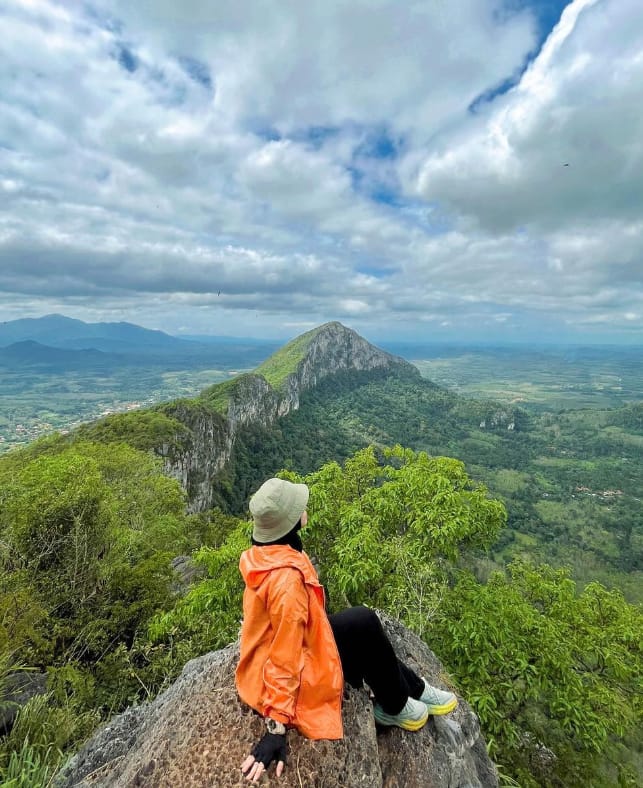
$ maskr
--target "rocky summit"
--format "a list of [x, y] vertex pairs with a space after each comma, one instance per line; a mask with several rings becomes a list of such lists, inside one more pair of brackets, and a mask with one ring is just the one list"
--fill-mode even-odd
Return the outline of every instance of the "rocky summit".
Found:
[[[190, 661], [174, 684], [150, 703], [130, 709], [100, 728], [62, 772], [56, 783], [57, 788], [223, 788], [247, 784], [240, 773], [240, 763], [265, 730], [261, 718], [239, 700], [234, 686], [234, 672], [238, 658], [238, 643]], [[285, 773], [279, 780], [265, 775], [260, 784], [296, 788], [470, 788], [493, 788], [499, 784], [496, 769], [488, 757], [476, 715], [461, 697], [456, 711], [443, 717], [432, 717], [423, 729], [413, 734], [395, 728], [376, 730], [368, 690], [346, 689], [343, 706], [344, 739], [336, 742], [307, 740], [294, 731], [288, 732], [289, 758]], [[438, 687], [449, 685], [440, 662], [421, 640], [399, 623], [382, 614], [382, 620], [399, 656]]]
[[420, 378], [420, 373], [413, 365], [372, 345], [354, 331], [337, 322], [330, 322], [300, 336], [284, 346], [259, 367], [254, 373], [244, 374], [224, 383], [213, 386], [201, 399], [198, 406], [195, 401], [179, 401], [165, 411], [187, 428], [187, 437], [180, 440], [180, 449], [174, 444], [157, 447], [157, 453], [163, 457], [166, 472], [179, 481], [188, 494], [188, 510], [192, 512], [207, 510], [214, 505], [212, 480], [223, 470], [230, 458], [239, 431], [252, 425], [269, 426], [278, 419], [299, 408], [301, 395], [329, 377], [348, 371], [400, 374]]

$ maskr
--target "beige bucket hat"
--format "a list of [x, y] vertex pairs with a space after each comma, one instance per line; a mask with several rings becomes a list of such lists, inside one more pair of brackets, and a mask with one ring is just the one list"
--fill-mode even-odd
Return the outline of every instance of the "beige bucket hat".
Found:
[[309, 490], [306, 484], [297, 484], [277, 478], [271, 478], [264, 483], [250, 499], [249, 508], [254, 520], [253, 537], [257, 542], [271, 542], [285, 536], [297, 523], [306, 508], [309, 496]]

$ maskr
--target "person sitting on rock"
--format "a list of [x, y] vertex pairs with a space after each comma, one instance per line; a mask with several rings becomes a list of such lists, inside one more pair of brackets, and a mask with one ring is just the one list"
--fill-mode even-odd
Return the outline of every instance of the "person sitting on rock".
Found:
[[236, 686], [241, 699], [265, 718], [267, 731], [240, 766], [248, 781], [257, 782], [273, 760], [277, 762], [276, 775], [281, 777], [286, 760], [286, 730], [289, 725], [310, 739], [341, 739], [343, 735], [341, 708], [344, 680], [357, 688], [366, 682], [374, 696], [374, 716], [377, 723], [416, 732], [426, 723], [429, 715], [448, 714], [458, 705], [455, 694], [435, 688], [398, 659], [376, 613], [365, 607], [353, 607], [327, 617], [323, 590], [314, 567], [303, 548], [299, 531], [307, 524], [308, 486], [274, 478], [265, 482], [252, 497], [249, 506], [253, 519], [252, 547], [242, 553], [239, 567], [245, 582], [239, 663], [236, 672]]

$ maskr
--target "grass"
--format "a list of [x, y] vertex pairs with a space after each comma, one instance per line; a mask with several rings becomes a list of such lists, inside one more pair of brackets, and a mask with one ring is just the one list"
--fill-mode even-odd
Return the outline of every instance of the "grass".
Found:
[[637, 448], [643, 448], [643, 436], [630, 433], [620, 427], [612, 426], [611, 427], [607, 427], [602, 430], [602, 434], [605, 438], [610, 439], [608, 438], [616, 439], [621, 442]]
[[3, 788], [48, 788], [52, 783], [53, 777], [57, 763], [57, 758], [52, 755], [52, 747], [42, 752], [25, 741], [20, 750], [15, 750], [11, 753], [6, 768], [0, 770]]
[[244, 379], [245, 375], [241, 375], [234, 378], [212, 386], [204, 390], [200, 395], [199, 399], [213, 409], [225, 416], [227, 413], [229, 403], [236, 389], [238, 388], [240, 381]]
[[314, 329], [296, 338], [275, 353], [255, 370], [256, 374], [263, 376], [273, 388], [281, 388], [288, 376], [296, 371], [299, 364], [305, 356], [309, 346], [320, 330]]
[[493, 489], [504, 495], [512, 494], [526, 487], [530, 478], [528, 474], [511, 469], [499, 469], [489, 476], [489, 482]]
[[567, 502], [563, 502], [547, 500], [536, 501], [534, 507], [542, 521], [547, 524], [555, 524], [571, 520], [570, 513], [570, 507]]

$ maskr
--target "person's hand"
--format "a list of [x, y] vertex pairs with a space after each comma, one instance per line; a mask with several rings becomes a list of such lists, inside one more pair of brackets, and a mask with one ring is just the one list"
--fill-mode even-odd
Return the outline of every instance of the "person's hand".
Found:
[[254, 783], [258, 782], [273, 760], [277, 761], [275, 776], [280, 777], [283, 772], [286, 761], [286, 735], [267, 733], [255, 744], [250, 755], [242, 762], [241, 769], [247, 781]]

